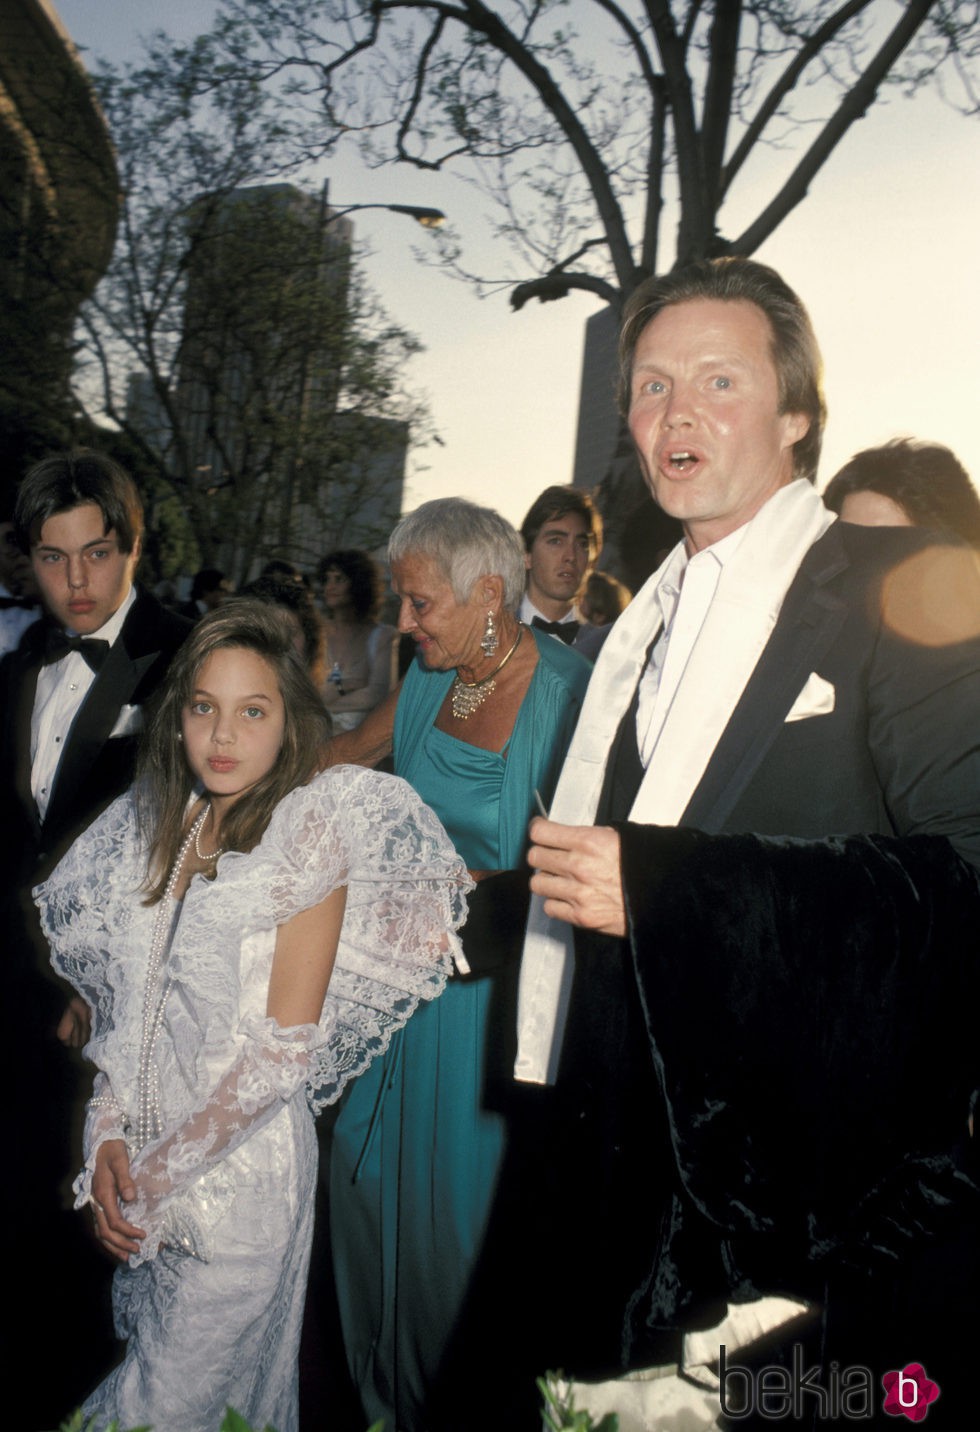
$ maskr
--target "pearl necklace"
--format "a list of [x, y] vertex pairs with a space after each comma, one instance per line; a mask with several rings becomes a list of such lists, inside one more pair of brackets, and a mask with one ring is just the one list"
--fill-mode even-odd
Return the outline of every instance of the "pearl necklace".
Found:
[[523, 624], [519, 624], [516, 640], [497, 667], [485, 677], [475, 682], [465, 682], [457, 672], [451, 687], [451, 707], [454, 718], [461, 720], [467, 720], [495, 690], [496, 684], [494, 679], [514, 655], [521, 642], [524, 628]]
[[207, 817], [211, 810], [211, 804], [208, 802], [200, 818], [193, 828], [194, 849], [198, 859], [205, 863], [217, 860], [225, 852], [225, 847], [220, 846], [209, 854], [205, 854], [200, 848], [199, 836]]
[[157, 910], [146, 971], [137, 1084], [137, 1112], [136, 1135], [137, 1147], [141, 1149], [160, 1132], [159, 1074], [154, 1059], [154, 1052], [161, 1028], [164, 1010], [173, 982], [173, 975], [168, 976], [158, 997], [154, 997], [165, 953], [179, 913], [173, 905], [175, 893], [185, 861], [192, 845], [197, 849], [198, 838], [210, 808], [209, 804], [196, 819], [181, 844]]

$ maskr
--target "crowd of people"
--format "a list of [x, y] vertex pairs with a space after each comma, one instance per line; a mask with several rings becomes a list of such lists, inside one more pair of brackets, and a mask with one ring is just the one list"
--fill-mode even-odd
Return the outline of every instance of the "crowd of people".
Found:
[[[386, 624], [379, 564], [354, 548], [326, 553], [311, 580], [279, 561], [236, 591], [221, 570], [202, 569], [176, 611], [137, 583], [144, 515], [135, 483], [110, 457], [87, 449], [48, 457], [25, 474], [0, 526], [0, 728], [12, 1142], [23, 1156], [11, 1189], [11, 1223], [31, 1253], [16, 1281], [10, 1365], [30, 1366], [39, 1341], [49, 1348], [44, 1385], [24, 1378], [7, 1401], [17, 1426], [40, 1432], [80, 1403], [95, 1432], [146, 1424], [161, 1432], [217, 1432], [225, 1406], [279, 1432], [337, 1426], [330, 1407], [300, 1410], [298, 1361], [307, 1285], [337, 1301], [340, 1341], [361, 1418], [395, 1432], [538, 1432], [542, 1373], [563, 1368], [567, 1395], [632, 1432], [861, 1420], [880, 1425], [936, 1399], [949, 1428], [971, 1404], [980, 1193], [973, 1132], [980, 858], [980, 498], [948, 449], [904, 439], [857, 454], [819, 496], [814, 485], [825, 416], [817, 345], [803, 304], [774, 271], [747, 259], [704, 261], [639, 286], [623, 315], [621, 402], [651, 497], [684, 533], [637, 595], [600, 570], [602, 520], [586, 493], [551, 485], [532, 502], [520, 528], [463, 497], [428, 501], [397, 523], [386, 552], [398, 617]], [[114, 1261], [111, 1332], [100, 1246]], [[65, 1214], [66, 1173], [74, 1156], [73, 1215]]]

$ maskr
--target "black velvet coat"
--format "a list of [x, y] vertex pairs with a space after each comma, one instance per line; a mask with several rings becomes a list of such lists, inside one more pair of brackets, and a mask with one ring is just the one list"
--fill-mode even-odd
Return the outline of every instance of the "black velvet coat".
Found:
[[[980, 922], [980, 610], [975, 557], [958, 550], [930, 548], [920, 534], [835, 524], [807, 554], [762, 656], [677, 829], [620, 825], [630, 943], [582, 938], [556, 1103], [559, 1136], [552, 1152], [567, 1161], [564, 1196], [553, 1186], [538, 1234], [563, 1252], [549, 1252], [559, 1335], [548, 1357], [589, 1376], [676, 1359], [682, 1330], [714, 1326], [729, 1302], [780, 1292], [811, 1300], [822, 1312], [807, 1357], [866, 1363], [876, 1374], [922, 1360], [952, 1409], [967, 1327], [975, 1325], [977, 1194], [967, 1120], [978, 1073], [976, 1021]], [[787, 723], [785, 717], [812, 671], [836, 688], [832, 713]], [[618, 778], [636, 761], [634, 726], [627, 716], [607, 768], [607, 822]]]

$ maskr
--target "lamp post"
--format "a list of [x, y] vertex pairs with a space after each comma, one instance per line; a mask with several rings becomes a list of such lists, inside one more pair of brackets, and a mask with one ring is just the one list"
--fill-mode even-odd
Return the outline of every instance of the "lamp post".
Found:
[[435, 229], [442, 227], [446, 220], [446, 215], [440, 210], [433, 208], [396, 204], [372, 203], [364, 203], [346, 206], [330, 214], [327, 221], [329, 223], [350, 213], [370, 209], [380, 209], [411, 217], [424, 228]]

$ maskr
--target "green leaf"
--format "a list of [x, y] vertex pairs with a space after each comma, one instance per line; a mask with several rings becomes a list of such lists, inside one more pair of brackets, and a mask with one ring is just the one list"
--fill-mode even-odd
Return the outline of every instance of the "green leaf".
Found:
[[576, 1409], [574, 1405], [574, 1395], [569, 1388], [567, 1394], [559, 1389], [558, 1382], [565, 1375], [560, 1372], [548, 1372], [545, 1377], [537, 1379], [537, 1386], [544, 1400], [543, 1418], [546, 1427], [552, 1432], [619, 1432], [618, 1414], [608, 1412], [597, 1424], [587, 1409]]
[[[245, 1419], [231, 1407], [227, 1407], [224, 1418], [221, 1424], [220, 1432], [258, 1432], [258, 1429], [253, 1429]], [[271, 1426], [267, 1426], [262, 1432], [276, 1432]]]

